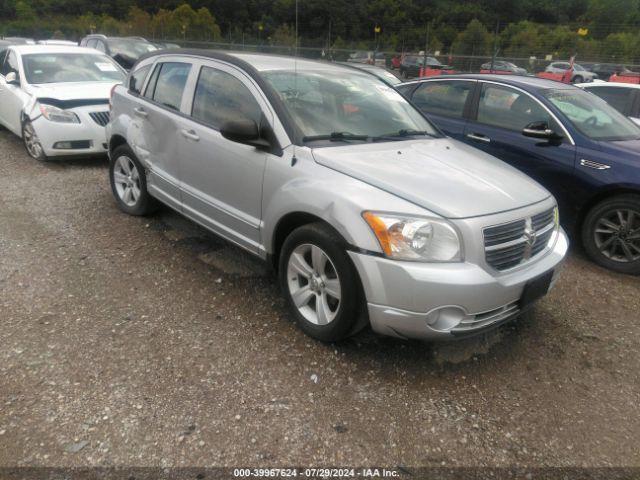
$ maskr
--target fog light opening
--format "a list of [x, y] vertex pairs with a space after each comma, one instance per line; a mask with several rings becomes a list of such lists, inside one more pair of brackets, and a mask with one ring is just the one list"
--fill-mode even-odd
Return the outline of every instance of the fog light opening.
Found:
[[427, 323], [432, 329], [440, 331], [449, 331], [457, 326], [468, 316], [462, 307], [452, 306], [447, 306], [435, 309], [429, 312], [426, 316]]

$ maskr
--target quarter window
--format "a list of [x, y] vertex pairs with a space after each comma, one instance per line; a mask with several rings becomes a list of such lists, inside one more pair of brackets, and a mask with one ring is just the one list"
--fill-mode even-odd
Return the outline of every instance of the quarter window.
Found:
[[412, 98], [414, 102], [420, 109], [426, 113], [458, 118], [463, 118], [464, 109], [467, 99], [474, 85], [474, 82], [458, 81], [432, 81], [423, 83], [414, 93]]
[[151, 68], [151, 65], [147, 65], [138, 69], [131, 74], [129, 81], [129, 91], [137, 95], [141, 94], [142, 87], [147, 76]]
[[147, 88], [145, 95], [161, 105], [179, 111], [184, 90], [188, 75], [192, 65], [185, 63], [167, 62], [159, 65], [154, 73], [154, 77]]
[[534, 100], [526, 94], [509, 88], [495, 85], [484, 84], [482, 90], [478, 107], [477, 122], [520, 132], [524, 127], [533, 122], [546, 122], [551, 125], [551, 119], [549, 113]]
[[1, 74], [5, 76], [9, 73], [12, 72], [18, 73], [19, 69], [18, 67], [18, 63], [16, 55], [13, 51], [9, 51], [2, 66]]
[[220, 128], [225, 122], [243, 117], [254, 121], [259, 125], [261, 117], [261, 108], [248, 88], [239, 80], [231, 74], [209, 67], [203, 67], [198, 80], [194, 97], [192, 111], [193, 118], [215, 128]]

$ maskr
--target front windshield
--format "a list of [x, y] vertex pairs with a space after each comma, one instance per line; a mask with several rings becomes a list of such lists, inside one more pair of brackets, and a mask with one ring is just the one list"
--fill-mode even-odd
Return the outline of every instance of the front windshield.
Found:
[[31, 54], [23, 55], [22, 58], [26, 81], [30, 84], [62, 83], [71, 82], [124, 82], [125, 75], [121, 68], [108, 56], [99, 54], [75, 53], [44, 53], [42, 54]]
[[586, 136], [594, 140], [612, 141], [640, 139], [640, 128], [604, 101], [592, 94], [578, 89], [551, 89], [542, 93], [546, 98], [567, 117], [577, 130]]
[[133, 39], [109, 39], [109, 46], [112, 56], [120, 55], [129, 58], [136, 59], [149, 52], [157, 50], [159, 49], [152, 44], [143, 40]]
[[374, 77], [367, 74], [341, 72], [337, 75], [321, 71], [309, 71], [299, 72], [278, 70], [263, 72], [263, 76], [277, 92], [295, 122], [305, 137], [322, 136], [338, 132], [344, 134], [364, 136], [370, 141], [375, 137], [396, 135], [403, 131], [407, 137], [407, 132], [420, 132], [427, 135], [439, 135], [433, 126], [395, 90]]

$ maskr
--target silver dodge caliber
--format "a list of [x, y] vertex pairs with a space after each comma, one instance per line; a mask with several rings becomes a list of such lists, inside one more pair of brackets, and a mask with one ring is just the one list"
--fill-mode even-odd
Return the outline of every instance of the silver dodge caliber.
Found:
[[323, 341], [339, 341], [369, 324], [376, 332], [401, 338], [452, 339], [483, 332], [512, 319], [547, 293], [555, 281], [568, 248], [567, 238], [559, 225], [555, 199], [539, 184], [493, 157], [444, 136], [421, 113], [385, 83], [368, 74], [336, 64], [257, 54], [185, 50], [153, 53], [137, 63], [124, 86], [116, 86], [112, 93], [111, 121], [108, 126], [111, 187], [121, 210], [132, 215], [148, 215], [160, 202], [272, 264], [297, 323], [304, 332]]

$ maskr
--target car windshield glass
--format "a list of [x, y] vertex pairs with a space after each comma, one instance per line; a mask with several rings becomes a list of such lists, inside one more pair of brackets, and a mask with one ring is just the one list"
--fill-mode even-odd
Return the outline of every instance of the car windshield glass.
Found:
[[[430, 135], [439, 135], [436, 129], [398, 92], [373, 76], [363, 73], [342, 71], [339, 75], [318, 71], [309, 71], [299, 72], [278, 70], [263, 72], [263, 76], [278, 93], [297, 126], [305, 137], [329, 136], [333, 133], [340, 132], [339, 136], [330, 137], [336, 139], [343, 139], [349, 136], [363, 136], [373, 141], [373, 137], [388, 136], [394, 132], [407, 131]], [[412, 138], [400, 134], [397, 138]]]
[[581, 65], [575, 64], [574, 65], [574, 70], [579, 71], [586, 71]]
[[569, 120], [581, 133], [594, 140], [612, 141], [623, 140], [640, 139], [640, 128], [604, 101], [580, 89], [551, 89], [542, 94], [569, 119]]
[[157, 47], [150, 43], [142, 40], [132, 39], [109, 39], [109, 48], [112, 56], [119, 55], [131, 58], [136, 59], [146, 53], [157, 50]]
[[105, 55], [81, 53], [44, 53], [42, 54], [30, 54], [22, 56], [23, 65], [27, 82], [33, 84], [76, 82], [106, 82], [111, 81], [122, 82], [125, 76], [124, 72], [112, 59]]

